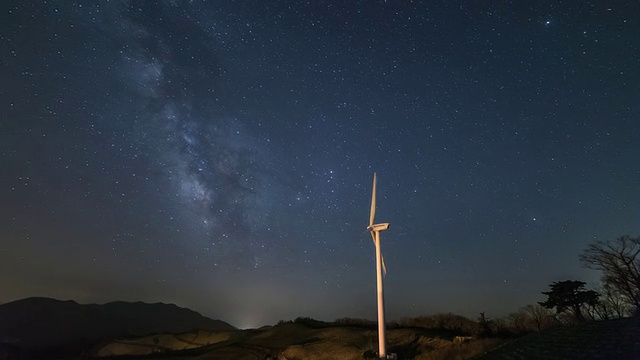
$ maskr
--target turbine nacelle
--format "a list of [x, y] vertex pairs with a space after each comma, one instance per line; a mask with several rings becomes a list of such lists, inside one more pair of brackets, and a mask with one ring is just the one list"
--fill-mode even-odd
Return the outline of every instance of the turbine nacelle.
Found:
[[379, 224], [375, 224], [368, 227], [366, 229], [372, 232], [377, 232], [387, 230], [389, 227], [390, 223], [381, 223]]

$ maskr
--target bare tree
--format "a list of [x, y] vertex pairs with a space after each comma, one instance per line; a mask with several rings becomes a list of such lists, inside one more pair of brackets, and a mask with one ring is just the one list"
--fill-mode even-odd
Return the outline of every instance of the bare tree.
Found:
[[521, 333], [527, 333], [541, 331], [552, 326], [555, 322], [554, 317], [554, 313], [550, 310], [536, 303], [537, 304], [531, 304], [521, 308], [516, 312], [509, 315], [508, 318], [509, 322], [516, 332]]
[[508, 320], [513, 329], [518, 333], [527, 333], [533, 331], [530, 326], [530, 320], [525, 312], [521, 309], [516, 312], [508, 315]]
[[534, 304], [532, 305], [528, 305], [522, 309], [531, 319], [536, 331], [541, 331], [551, 326], [554, 321], [553, 317], [553, 313], [546, 308], [538, 304]]
[[633, 311], [633, 307], [627, 302], [625, 300], [619, 291], [610, 284], [604, 284], [597, 290], [601, 295], [600, 302], [602, 307], [607, 311], [610, 318], [622, 318], [631, 315]]
[[[583, 252], [580, 256], [580, 260], [586, 267], [602, 271], [603, 275], [602, 280], [604, 288], [609, 287], [613, 297], [619, 296], [620, 300], [625, 304], [634, 308], [636, 312], [640, 311], [640, 237], [633, 238], [628, 236], [623, 236], [611, 241], [600, 241], [590, 244]], [[618, 307], [621, 311], [625, 307]]]

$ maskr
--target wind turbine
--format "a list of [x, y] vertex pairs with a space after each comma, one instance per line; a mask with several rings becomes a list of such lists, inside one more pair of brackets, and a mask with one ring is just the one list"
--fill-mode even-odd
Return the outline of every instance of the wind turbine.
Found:
[[377, 288], [378, 320], [379, 358], [387, 359], [386, 351], [385, 324], [384, 298], [383, 287], [383, 270], [386, 276], [386, 266], [381, 253], [380, 238], [380, 232], [388, 229], [390, 223], [384, 223], [374, 224], [376, 205], [376, 173], [374, 172], [372, 191], [372, 195], [369, 226], [366, 229], [370, 231], [375, 246], [376, 254]]

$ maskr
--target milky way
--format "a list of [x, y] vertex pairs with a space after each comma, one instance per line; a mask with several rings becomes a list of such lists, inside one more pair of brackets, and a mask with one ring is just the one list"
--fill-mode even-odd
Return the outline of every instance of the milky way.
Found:
[[596, 3], [493, 4], [472, 2], [271, 2], [127, 1], [25, 4], [11, 0], [0, 19], [0, 168], [0, 302], [31, 296], [49, 296], [93, 303], [114, 300], [174, 302], [244, 328], [305, 315], [330, 320], [344, 316], [375, 318], [374, 248], [366, 231], [372, 172], [379, 174], [378, 220], [392, 222], [382, 242], [389, 271], [387, 302], [389, 318], [448, 311], [474, 316], [484, 310], [493, 318], [538, 300], [551, 281], [570, 279], [597, 281], [598, 273], [579, 267], [578, 254], [590, 241], [637, 233], [640, 210], [639, 120], [640, 88], [637, 5], [630, 1], [607, 6]]
[[[266, 171], [264, 164], [264, 151], [243, 125], [232, 119], [213, 112], [208, 104], [217, 91], [225, 91], [220, 84], [220, 67], [216, 59], [215, 40], [188, 19], [175, 19], [165, 24], [164, 18], [149, 18], [146, 14], [168, 12], [178, 7], [171, 5], [164, 6], [153, 5], [140, 8], [129, 6], [115, 21], [121, 24], [112, 35], [114, 43], [120, 48], [124, 86], [133, 93], [135, 120], [139, 137], [146, 140], [154, 159], [151, 170], [157, 170], [170, 182], [173, 199], [193, 235], [194, 247], [202, 250], [217, 249], [212, 252], [219, 263], [231, 255], [235, 262], [257, 256], [252, 249], [260, 243], [256, 236], [268, 210], [261, 199]], [[182, 29], [179, 36], [172, 33], [175, 28]]]

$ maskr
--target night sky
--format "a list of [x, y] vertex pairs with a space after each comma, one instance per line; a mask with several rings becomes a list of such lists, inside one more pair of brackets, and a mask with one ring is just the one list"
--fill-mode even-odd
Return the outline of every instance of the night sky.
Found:
[[0, 303], [31, 296], [46, 296], [86, 303], [118, 300], [174, 303], [245, 328], [306, 316], [328, 320], [344, 317], [376, 318], [374, 247], [367, 230], [373, 173], [378, 172], [378, 221], [392, 223], [381, 239], [388, 270], [385, 285], [388, 319], [442, 312], [498, 317], [540, 300], [551, 282], [575, 278], [593, 284], [600, 274], [581, 267], [577, 256], [590, 242], [640, 233], [640, 8], [638, 1], [159, 1], [14, 1], [0, 5]]

